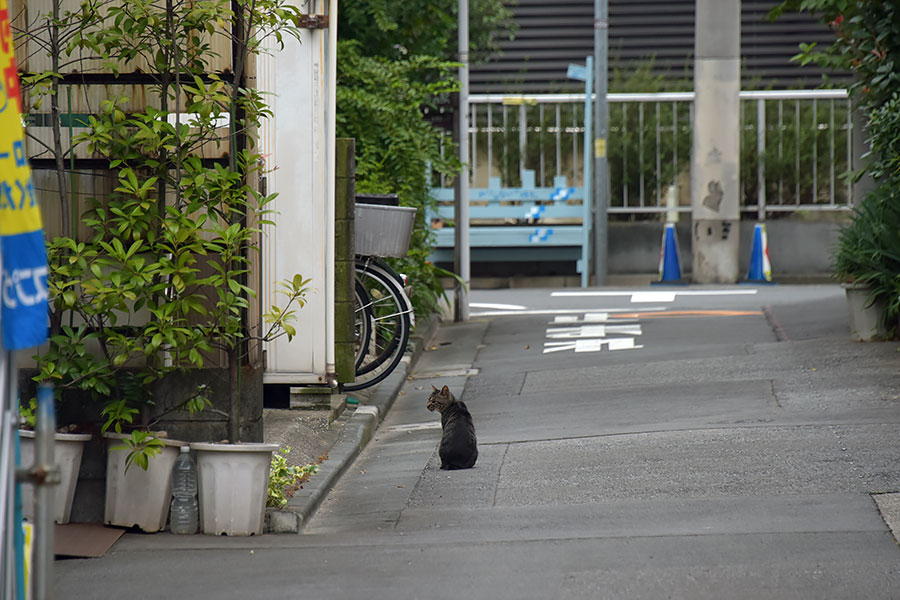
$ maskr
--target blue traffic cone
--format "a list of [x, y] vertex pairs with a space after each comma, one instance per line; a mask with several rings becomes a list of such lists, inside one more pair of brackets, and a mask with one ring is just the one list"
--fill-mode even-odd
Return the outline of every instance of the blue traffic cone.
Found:
[[659, 280], [653, 284], [682, 284], [687, 283], [682, 279], [675, 225], [674, 223], [667, 223], [664, 230], [660, 255], [659, 274]]
[[746, 281], [748, 283], [756, 283], [769, 284], [774, 283], [772, 275], [772, 269], [768, 253], [766, 225], [758, 222], [754, 229], [754, 234], [750, 262], [749, 270]]

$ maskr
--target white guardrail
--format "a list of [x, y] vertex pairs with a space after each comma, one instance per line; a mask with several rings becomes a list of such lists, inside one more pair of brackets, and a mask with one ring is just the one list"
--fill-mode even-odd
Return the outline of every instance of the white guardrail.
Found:
[[[853, 168], [855, 154], [852, 145], [852, 107], [846, 90], [741, 91], [741, 206], [745, 212], [759, 212], [844, 209], [853, 203], [851, 183], [840, 176]], [[562, 175], [575, 187], [583, 185], [584, 94], [539, 94], [531, 95], [470, 95], [470, 124], [469, 135], [472, 188], [488, 188], [490, 179], [499, 177], [501, 187], [520, 188], [526, 171], [534, 171], [537, 186], [549, 185]], [[666, 210], [666, 191], [674, 187], [680, 210], [689, 211], [689, 180], [693, 92], [609, 94], [609, 125], [610, 213], [658, 213]], [[434, 182], [440, 188], [448, 182]]]

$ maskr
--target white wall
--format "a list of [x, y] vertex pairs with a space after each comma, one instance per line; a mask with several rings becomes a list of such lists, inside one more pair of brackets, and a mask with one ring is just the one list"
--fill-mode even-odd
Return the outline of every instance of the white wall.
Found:
[[[268, 192], [279, 194], [272, 207], [276, 212], [272, 217], [277, 226], [268, 228], [263, 250], [264, 279], [263, 310], [275, 304], [283, 305], [285, 296], [275, 293], [278, 283], [299, 273], [312, 280], [310, 284], [315, 291], [309, 295], [307, 305], [296, 313], [297, 336], [289, 343], [285, 336], [267, 344], [265, 383], [325, 383], [333, 337], [329, 324], [333, 318], [333, 301], [327, 280], [333, 277], [333, 257], [328, 242], [333, 236], [333, 213], [328, 200], [334, 182], [328, 181], [329, 162], [334, 158], [328, 132], [328, 29], [303, 30], [300, 42], [285, 35], [283, 50], [273, 49], [271, 56], [261, 57], [258, 78], [259, 89], [275, 93], [267, 99], [274, 116], [269, 120], [261, 133], [261, 152], [266, 158]], [[328, 9], [324, 1], [306, 3], [294, 0], [311, 13], [324, 13]]]

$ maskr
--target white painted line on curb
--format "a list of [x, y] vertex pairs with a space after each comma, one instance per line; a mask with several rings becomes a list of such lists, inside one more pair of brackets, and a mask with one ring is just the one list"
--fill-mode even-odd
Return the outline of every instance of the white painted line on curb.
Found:
[[365, 414], [371, 414], [377, 419], [379, 415], [379, 411], [378, 407], [374, 406], [357, 406], [355, 413], [360, 414], [358, 413]]
[[430, 422], [413, 424], [393, 426], [386, 428], [386, 431], [391, 432], [405, 432], [436, 429], [441, 429], [441, 421]]

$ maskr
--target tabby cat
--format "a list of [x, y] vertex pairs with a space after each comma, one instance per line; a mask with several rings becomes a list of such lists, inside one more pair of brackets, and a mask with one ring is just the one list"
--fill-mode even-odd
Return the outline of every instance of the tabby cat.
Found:
[[475, 463], [478, 455], [476, 435], [472, 417], [465, 404], [456, 400], [446, 385], [440, 390], [433, 386], [433, 390], [427, 401], [426, 408], [430, 411], [438, 410], [441, 414], [442, 436], [439, 449], [439, 454], [441, 461], [441, 469], [448, 470], [471, 468]]

